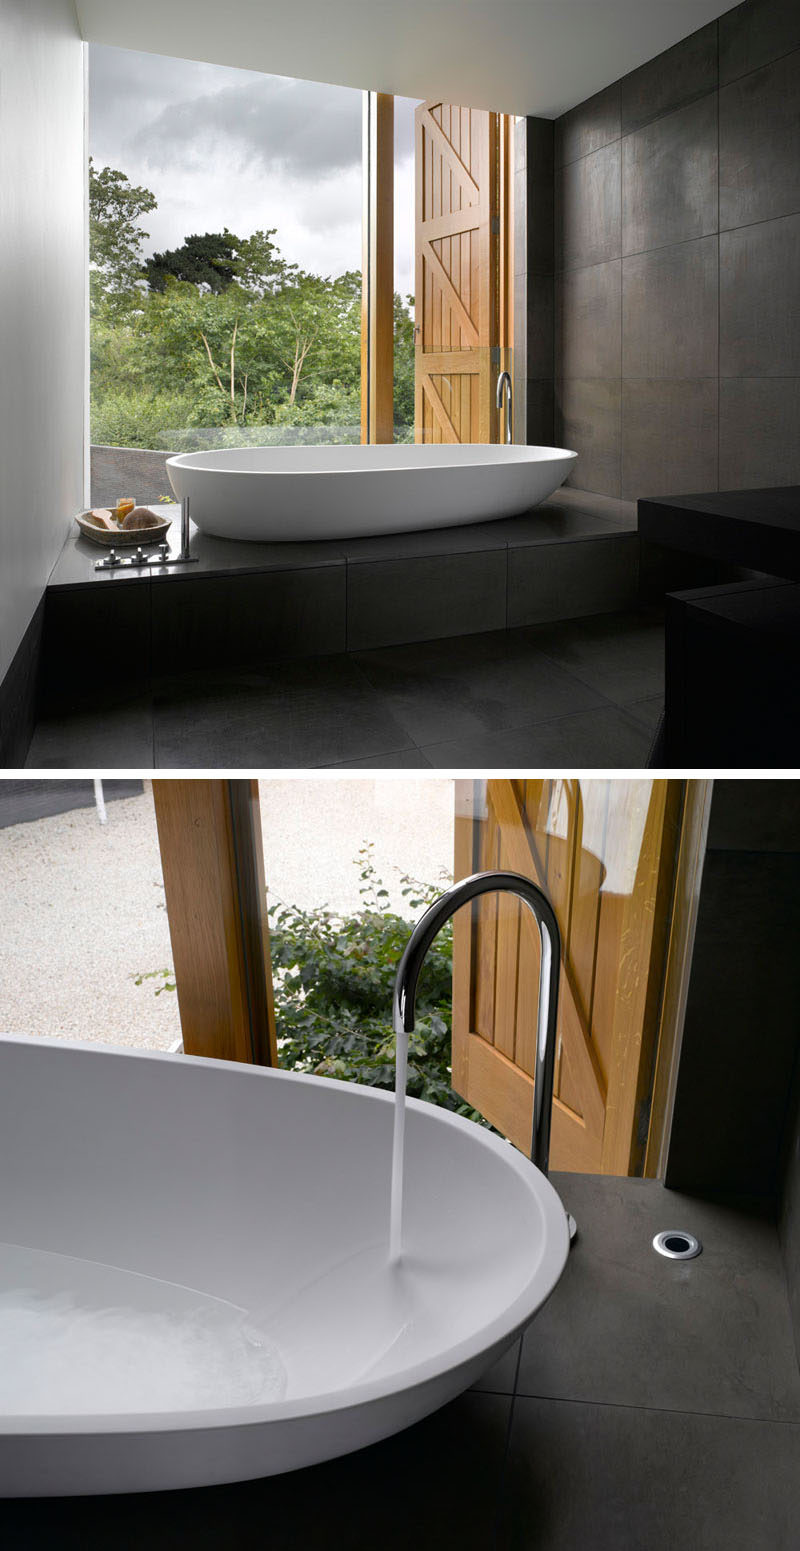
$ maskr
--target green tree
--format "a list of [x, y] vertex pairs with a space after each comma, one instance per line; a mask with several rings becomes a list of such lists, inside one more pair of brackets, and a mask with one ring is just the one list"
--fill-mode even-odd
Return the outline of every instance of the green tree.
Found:
[[[140, 215], [157, 206], [153, 195], [113, 168], [96, 169], [90, 162], [92, 327], [92, 434], [95, 441], [146, 447], [174, 445], [177, 430], [217, 426], [234, 444], [243, 427], [273, 427], [276, 441], [283, 427], [296, 429], [300, 440], [314, 440], [314, 427], [328, 427], [328, 439], [353, 438], [360, 416], [361, 274], [353, 270], [334, 278], [308, 274], [282, 256], [272, 227], [242, 239], [229, 231], [190, 235], [181, 245], [142, 263]], [[412, 436], [414, 405], [414, 341], [411, 298], [394, 297], [394, 419], [403, 436]]]
[[141, 246], [149, 234], [138, 225], [139, 217], [157, 207], [156, 197], [147, 189], [132, 184], [124, 173], [106, 166], [97, 171], [90, 157], [89, 169], [90, 296], [93, 309], [116, 315], [124, 314], [139, 297], [138, 283], [143, 277]]
[[232, 262], [240, 245], [239, 240], [226, 228], [223, 233], [194, 234], [187, 237], [180, 247], [154, 254], [146, 260], [144, 266], [150, 290], [163, 292], [167, 276], [207, 287], [217, 294], [233, 281], [236, 272]]

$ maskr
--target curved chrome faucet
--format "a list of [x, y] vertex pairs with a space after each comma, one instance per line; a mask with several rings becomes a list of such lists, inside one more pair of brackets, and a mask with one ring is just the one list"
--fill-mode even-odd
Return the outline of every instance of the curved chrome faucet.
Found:
[[512, 380], [508, 371], [504, 370], [498, 376], [496, 388], [496, 406], [499, 411], [502, 407], [504, 386], [506, 390], [505, 439], [506, 445], [512, 445], [512, 405], [513, 395]]
[[554, 1081], [560, 960], [560, 933], [553, 908], [543, 891], [529, 879], [519, 874], [503, 871], [487, 871], [474, 874], [455, 883], [432, 904], [414, 928], [397, 969], [393, 1002], [393, 1026], [400, 1050], [400, 1036], [413, 1032], [417, 981], [427, 952], [440, 929], [459, 907], [480, 895], [490, 892], [509, 892], [520, 898], [532, 912], [539, 929], [541, 948], [531, 1161], [546, 1174], [548, 1169], [551, 1113]]

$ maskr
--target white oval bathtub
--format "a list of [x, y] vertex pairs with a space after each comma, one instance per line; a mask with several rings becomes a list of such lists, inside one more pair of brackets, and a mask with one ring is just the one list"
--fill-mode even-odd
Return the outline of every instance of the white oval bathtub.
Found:
[[349, 1452], [409, 1425], [472, 1384], [531, 1319], [558, 1281], [569, 1251], [565, 1211], [545, 1177], [514, 1149], [487, 1131], [424, 1103], [409, 1101], [403, 1257], [390, 1269], [387, 1255], [393, 1095], [354, 1085], [237, 1064], [8, 1037], [0, 1047], [0, 1495], [25, 1496], [128, 1492], [231, 1482], [282, 1472]]
[[514, 515], [536, 506], [559, 487], [576, 461], [577, 453], [553, 447], [489, 445], [394, 445], [235, 448], [169, 457], [166, 468], [177, 499], [190, 498], [190, 516], [201, 531], [239, 540], [297, 541], [353, 538], [384, 533], [467, 524]]

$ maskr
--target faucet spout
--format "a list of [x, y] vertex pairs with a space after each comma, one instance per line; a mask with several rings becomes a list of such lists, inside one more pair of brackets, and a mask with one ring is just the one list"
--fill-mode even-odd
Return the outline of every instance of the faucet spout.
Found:
[[418, 978], [428, 950], [441, 928], [462, 905], [487, 892], [508, 892], [521, 899], [534, 916], [540, 934], [541, 946], [531, 1160], [545, 1175], [548, 1171], [551, 1115], [554, 1082], [560, 962], [560, 933], [553, 908], [543, 891], [525, 876], [505, 871], [487, 871], [474, 874], [455, 883], [432, 904], [414, 928], [397, 969], [393, 1001], [393, 1023], [399, 1049], [415, 1025], [415, 1001]]
[[504, 441], [508, 445], [512, 445], [512, 410], [513, 392], [511, 376], [508, 371], [504, 370], [498, 376], [496, 388], [496, 406], [499, 411], [502, 407], [504, 388], [506, 396], [505, 427]]

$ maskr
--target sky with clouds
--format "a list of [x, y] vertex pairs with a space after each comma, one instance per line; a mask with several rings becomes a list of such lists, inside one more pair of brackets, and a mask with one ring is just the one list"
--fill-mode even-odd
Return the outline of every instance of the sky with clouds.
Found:
[[[154, 193], [159, 207], [141, 220], [149, 234], [143, 254], [179, 246], [187, 234], [228, 229], [245, 238], [257, 229], [277, 228], [277, 240], [285, 257], [310, 272], [333, 276], [361, 266], [361, 216], [362, 94], [357, 90], [92, 44], [89, 51], [89, 146], [95, 164], [113, 166]], [[396, 98], [396, 170], [395, 187], [396, 287], [404, 295], [413, 289], [413, 103]]]

